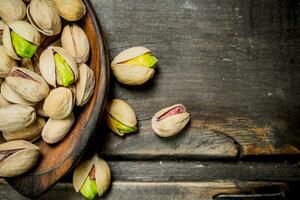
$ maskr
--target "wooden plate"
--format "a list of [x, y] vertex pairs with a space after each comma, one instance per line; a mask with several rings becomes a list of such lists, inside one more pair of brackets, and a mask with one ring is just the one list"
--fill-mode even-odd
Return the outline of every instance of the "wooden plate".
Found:
[[96, 16], [88, 0], [84, 0], [87, 8], [87, 13], [83, 19], [77, 23], [81, 25], [85, 31], [89, 39], [91, 46], [90, 58], [88, 63], [95, 73], [96, 83], [94, 94], [89, 103], [84, 107], [80, 108], [76, 108], [76, 121], [72, 130], [64, 140], [56, 145], [49, 145], [40, 140], [36, 143], [41, 149], [42, 157], [37, 165], [33, 170], [26, 174], [18, 177], [11, 178], [6, 180], [12, 187], [25, 196], [33, 198], [40, 196], [51, 187], [63, 176], [69, 171], [76, 161], [78, 161], [86, 148], [105, 107], [108, 85], [109, 69], [107, 63], [107, 58], [100, 29], [98, 25]]

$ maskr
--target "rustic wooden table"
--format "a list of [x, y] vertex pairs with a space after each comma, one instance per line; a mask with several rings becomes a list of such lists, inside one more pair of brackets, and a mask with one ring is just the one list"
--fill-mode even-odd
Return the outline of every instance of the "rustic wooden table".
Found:
[[[125, 0], [91, 0], [97, 13], [111, 59], [123, 49], [139, 45], [149, 47], [159, 59], [159, 65], [154, 79], [144, 87], [126, 87], [118, 83], [112, 77], [110, 91], [110, 96], [126, 100], [134, 107], [139, 120], [139, 132], [123, 138], [114, 135], [102, 124], [97, 130], [97, 135], [85, 157], [96, 151], [109, 161], [113, 175], [112, 188], [102, 199], [146, 200], [207, 199], [228, 199], [225, 194], [266, 194], [271, 199], [282, 199], [293, 192], [293, 188], [299, 188], [300, 174], [299, 162], [300, 146], [300, 8], [298, 1], [288, 0]], [[151, 129], [150, 121], [153, 114], [160, 108], [182, 102], [191, 113], [192, 120], [183, 133], [173, 138], [163, 139], [156, 136]], [[68, 176], [40, 199], [83, 199], [74, 192]], [[26, 199], [15, 192], [6, 184], [0, 184], [0, 199]]]

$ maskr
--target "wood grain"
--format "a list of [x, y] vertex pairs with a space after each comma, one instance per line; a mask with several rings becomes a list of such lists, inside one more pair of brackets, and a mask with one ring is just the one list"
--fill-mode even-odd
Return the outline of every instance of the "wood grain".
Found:
[[[75, 111], [76, 122], [70, 132], [59, 144], [53, 145], [49, 145], [40, 140], [36, 143], [40, 148], [42, 155], [40, 161], [34, 169], [28, 173], [18, 177], [6, 179], [12, 187], [22, 194], [29, 197], [36, 197], [42, 194], [57, 182], [60, 178], [64, 176], [79, 159], [84, 152], [94, 132], [93, 132], [101, 117], [106, 101], [108, 85], [108, 70], [105, 50], [97, 20], [89, 3], [85, 1], [87, 8], [87, 15], [79, 22], [86, 33], [92, 46], [90, 54], [89, 65], [93, 70], [95, 74], [96, 84], [93, 96], [87, 105]], [[48, 44], [45, 40], [44, 45]]]
[[[98, 141], [98, 152], [107, 156], [134, 159], [157, 157], [182, 158], [238, 157], [264, 155], [300, 155], [300, 60], [299, 54], [300, 44], [300, 4], [295, 0], [230, 0], [226, 1], [212, 0], [155, 0], [151, 1], [133, 0], [111, 0], [103, 1], [91, 0], [99, 18], [110, 53], [110, 59], [126, 48], [139, 45], [149, 47], [159, 59], [159, 65], [153, 80], [143, 87], [128, 87], [120, 84], [113, 78], [111, 85], [110, 97], [127, 100], [134, 108], [138, 116], [140, 132], [122, 139], [104, 128], [97, 129]], [[191, 123], [178, 137], [167, 139], [160, 139], [151, 131], [150, 120], [154, 113], [160, 109], [176, 103], [183, 103], [191, 113]]]
[[[112, 184], [111, 190], [99, 199], [120, 200], [120, 199], [129, 200], [137, 200], [141, 199], [146, 200], [180, 200], [184, 199], [195, 200], [204, 200], [213, 199], [214, 196], [221, 194], [250, 193], [258, 191], [261, 193], [271, 189], [279, 192], [286, 190], [286, 185], [283, 183], [261, 182], [185, 182], [178, 182], [174, 183], [164, 182], [156, 183], [158, 182], [150, 182], [146, 183], [142, 182], [127, 182], [117, 181]], [[75, 192], [71, 184], [59, 184], [38, 200], [56, 200], [59, 192], [59, 199], [70, 200], [81, 200], [85, 199]], [[23, 197], [15, 192], [6, 184], [0, 184], [0, 198], [2, 199], [27, 200], [27, 198]]]

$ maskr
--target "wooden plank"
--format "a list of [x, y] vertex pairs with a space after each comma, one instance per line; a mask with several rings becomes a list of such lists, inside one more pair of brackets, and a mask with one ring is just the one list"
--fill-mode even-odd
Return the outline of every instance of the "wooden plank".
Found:
[[[116, 136], [105, 129], [99, 127], [97, 134], [101, 135], [103, 143], [100, 152], [108, 156], [115, 156], [137, 158], [161, 156], [180, 157], [234, 157], [238, 154], [242, 156], [253, 155], [267, 155], [300, 154], [300, 65], [299, 51], [300, 47], [300, 5], [294, 1], [284, 0], [269, 1], [265, 0], [230, 0], [226, 1], [212, 0], [172, 0], [134, 1], [111, 0], [103, 1], [91, 0], [99, 18], [111, 59], [120, 51], [129, 47], [140, 45], [149, 47], [159, 59], [159, 64], [156, 75], [152, 81], [143, 87], [129, 87], [121, 85], [113, 79], [111, 83], [111, 97], [126, 99], [134, 108], [138, 116], [140, 132], [124, 139]], [[176, 103], [184, 103], [191, 113], [192, 118], [191, 123], [181, 136], [170, 139], [161, 139], [156, 137], [150, 127], [150, 119], [157, 110]]]
[[[248, 182], [244, 183], [240, 182], [235, 183], [233, 182], [178, 182], [174, 183], [166, 182], [162, 182], [158, 183], [154, 182], [128, 182], [114, 181], [109, 192], [99, 199], [120, 200], [120, 199], [127, 200], [137, 200], [141, 199], [146, 200], [176, 200], [187, 199], [191, 200], [212, 199], [215, 195], [222, 194], [228, 194], [244, 192], [254, 192], [258, 190], [261, 192], [272, 189], [276, 191], [286, 190], [286, 185], [282, 183], [254, 182]], [[81, 200], [85, 199], [75, 192], [71, 184], [58, 184], [46, 194], [38, 200], [56, 200], [58, 197], [58, 193], [60, 199], [69, 200]], [[5, 184], [0, 184], [0, 199], [7, 200], [13, 199], [16, 200], [28, 200], [16, 192], [9, 186]]]

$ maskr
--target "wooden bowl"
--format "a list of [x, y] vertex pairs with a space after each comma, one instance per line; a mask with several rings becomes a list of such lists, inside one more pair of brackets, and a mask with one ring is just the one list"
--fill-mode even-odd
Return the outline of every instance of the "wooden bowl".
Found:
[[76, 114], [75, 112], [76, 121], [71, 131], [64, 140], [56, 145], [49, 145], [41, 140], [35, 143], [40, 147], [42, 156], [40, 161], [34, 169], [28, 173], [21, 176], [7, 179], [6, 180], [12, 187], [23, 195], [32, 198], [40, 196], [50, 188], [71, 169], [75, 162], [78, 161], [89, 143], [90, 139], [93, 135], [96, 126], [102, 115], [105, 106], [108, 87], [108, 83], [109, 71], [106, 53], [102, 37], [95, 14], [88, 0], [85, 1], [87, 12], [84, 18], [77, 23], [82, 27], [88, 36], [91, 47], [90, 57], [88, 63], [95, 73], [96, 80], [96, 84], [93, 96], [87, 105], [81, 108], [76, 108]]

